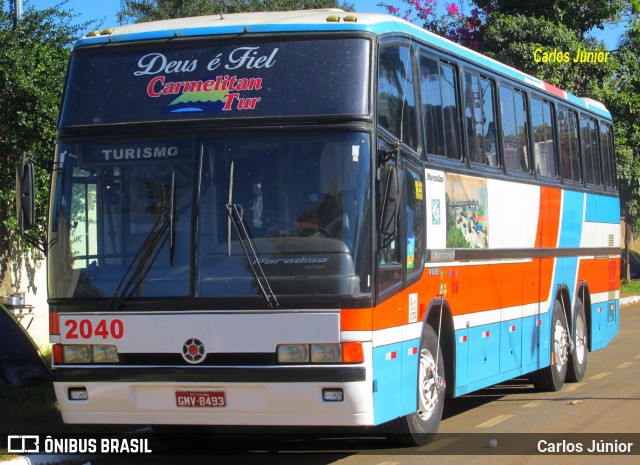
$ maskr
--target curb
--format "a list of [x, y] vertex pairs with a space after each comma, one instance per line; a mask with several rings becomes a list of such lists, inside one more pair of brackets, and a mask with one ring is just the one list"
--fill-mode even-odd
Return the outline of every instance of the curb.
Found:
[[623, 297], [619, 299], [619, 304], [620, 306], [624, 306], [640, 302], [640, 295], [635, 295], [633, 296]]

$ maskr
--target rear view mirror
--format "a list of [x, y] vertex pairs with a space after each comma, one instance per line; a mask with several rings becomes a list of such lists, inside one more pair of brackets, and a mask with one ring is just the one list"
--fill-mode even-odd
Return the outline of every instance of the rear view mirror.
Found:
[[19, 227], [21, 232], [34, 226], [35, 224], [35, 177], [33, 164], [29, 162], [22, 162], [16, 169], [16, 210]]

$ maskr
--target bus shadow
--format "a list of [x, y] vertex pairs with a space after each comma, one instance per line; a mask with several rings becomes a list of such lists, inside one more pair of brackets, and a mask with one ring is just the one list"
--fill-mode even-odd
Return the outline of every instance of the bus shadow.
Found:
[[510, 395], [523, 394], [532, 394], [537, 392], [528, 378], [516, 378], [456, 398], [448, 399], [445, 403], [442, 420], [444, 420], [466, 412], [503, 398]]

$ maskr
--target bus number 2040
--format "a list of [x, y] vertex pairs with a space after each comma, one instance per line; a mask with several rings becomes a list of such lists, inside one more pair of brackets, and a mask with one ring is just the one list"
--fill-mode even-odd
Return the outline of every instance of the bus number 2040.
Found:
[[110, 338], [117, 339], [121, 339], [124, 334], [124, 325], [121, 319], [105, 320], [100, 320], [96, 324], [90, 320], [86, 319], [78, 320], [67, 320], [63, 325], [68, 328], [66, 335], [66, 339], [89, 339], [93, 337], [102, 337], [102, 339], [106, 339]]

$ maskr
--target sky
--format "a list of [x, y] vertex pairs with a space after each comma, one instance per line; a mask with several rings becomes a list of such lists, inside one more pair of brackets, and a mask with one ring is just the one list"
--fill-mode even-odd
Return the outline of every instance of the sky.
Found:
[[[98, 20], [100, 24], [97, 26], [104, 28], [117, 25], [116, 13], [120, 8], [120, 0], [69, 0], [65, 7], [78, 15], [78, 22], [82, 22], [92, 20]], [[605, 41], [608, 50], [616, 49], [619, 36], [624, 32], [624, 24], [614, 24], [606, 26], [604, 31], [599, 31], [595, 34], [598, 39]], [[364, 12], [385, 13], [384, 9], [376, 5], [383, 0], [346, 0], [350, 3], [355, 4], [356, 11]], [[58, 4], [63, 0], [23, 0], [24, 5], [31, 5], [38, 9], [50, 7]], [[444, 9], [445, 4], [453, 3], [460, 3], [453, 0], [440, 0], [438, 3], [440, 8]], [[4, 0], [7, 5], [14, 0]], [[390, 0], [387, 3], [401, 3]]]

